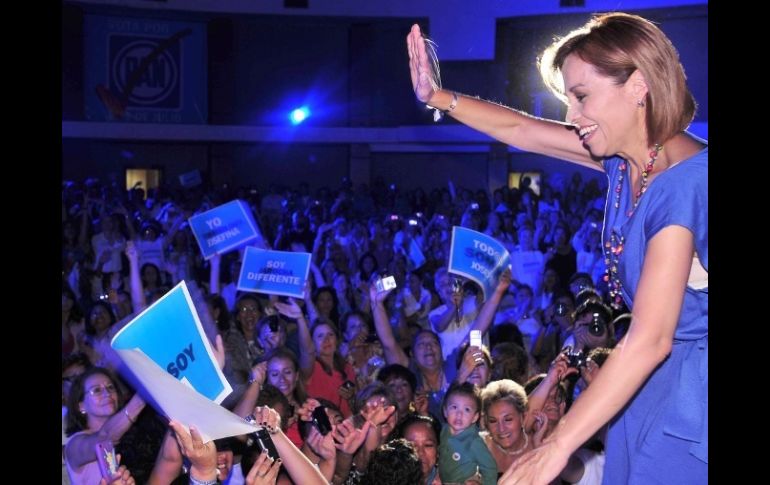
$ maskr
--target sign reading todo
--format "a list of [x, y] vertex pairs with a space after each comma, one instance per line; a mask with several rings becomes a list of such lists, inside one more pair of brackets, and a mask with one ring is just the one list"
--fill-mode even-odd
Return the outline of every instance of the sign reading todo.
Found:
[[213, 255], [226, 252], [250, 241], [256, 239], [262, 239], [262, 235], [252, 215], [251, 208], [244, 202], [237, 199], [207, 211], [191, 217], [188, 222], [205, 259], [210, 259]]
[[264, 250], [250, 246], [246, 248], [237, 286], [239, 290], [303, 298], [305, 282], [308, 276], [311, 257], [310, 253]]
[[485, 300], [491, 295], [497, 284], [500, 275], [506, 268], [510, 267], [510, 255], [503, 245], [494, 238], [479, 232], [462, 227], [453, 226], [448, 271], [468, 278], [481, 286]]

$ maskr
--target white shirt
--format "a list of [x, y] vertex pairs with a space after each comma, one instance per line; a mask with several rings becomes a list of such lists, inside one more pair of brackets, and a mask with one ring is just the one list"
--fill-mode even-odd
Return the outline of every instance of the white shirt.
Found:
[[[468, 336], [471, 324], [476, 318], [478, 314], [478, 310], [476, 306], [476, 296], [470, 295], [465, 297], [463, 304], [463, 310], [460, 322], [456, 322], [454, 316], [447, 327], [442, 333], [437, 330], [436, 326], [441, 317], [446, 311], [448, 307], [445, 303], [431, 311], [428, 316], [432, 330], [441, 336], [442, 352], [445, 361], [452, 352], [461, 345]], [[488, 345], [488, 337], [486, 332], [483, 337], [485, 345]]]

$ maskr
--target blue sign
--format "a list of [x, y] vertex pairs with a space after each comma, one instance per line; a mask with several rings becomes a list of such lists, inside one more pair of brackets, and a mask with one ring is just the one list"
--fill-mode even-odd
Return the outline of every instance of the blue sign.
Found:
[[424, 264], [425, 264], [426, 260], [417, 242], [414, 238], [410, 239], [408, 256], [409, 264], [409, 270], [413, 271], [419, 268]]
[[264, 250], [252, 247], [246, 247], [237, 286], [238, 290], [303, 298], [305, 282], [309, 273], [311, 257], [310, 253]]
[[191, 387], [201, 394], [218, 403], [233, 391], [221, 371], [203, 329], [184, 281], [183, 281], [141, 313], [116, 334], [111, 343], [112, 347], [117, 350], [138, 349], [169, 374]]
[[223, 253], [240, 246], [254, 239], [262, 239], [262, 235], [252, 215], [251, 208], [244, 202], [237, 199], [202, 213], [189, 218], [189, 224], [203, 255], [206, 260], [218, 253]]
[[452, 235], [448, 271], [468, 278], [480, 285], [483, 291], [485, 301], [491, 295], [497, 285], [500, 274], [506, 269], [510, 267], [510, 255], [503, 245], [494, 238], [479, 232], [454, 225]]
[[206, 27], [204, 23], [185, 22], [131, 17], [117, 17], [87, 14], [84, 23], [85, 88], [86, 120], [162, 123], [207, 123], [206, 56]]

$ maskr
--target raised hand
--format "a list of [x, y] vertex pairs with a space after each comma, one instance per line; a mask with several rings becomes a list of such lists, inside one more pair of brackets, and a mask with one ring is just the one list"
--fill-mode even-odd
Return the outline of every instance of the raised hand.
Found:
[[224, 369], [226, 360], [226, 354], [225, 349], [221, 335], [217, 333], [215, 340], [212, 350], [216, 359], [220, 369]]
[[358, 450], [363, 443], [372, 424], [370, 421], [365, 421], [363, 425], [359, 430], [354, 424], [355, 414], [344, 420], [343, 422], [335, 426], [331, 434], [334, 440], [336, 448], [341, 452], [352, 455]]
[[266, 451], [262, 451], [245, 478], [245, 484], [250, 485], [272, 485], [276, 483], [277, 476], [281, 466], [281, 459], [273, 460], [273, 458], [269, 457]]
[[194, 426], [190, 426], [189, 431], [186, 430], [183, 425], [178, 422], [171, 420], [169, 426], [173, 429], [182, 454], [190, 460], [191, 464], [191, 476], [194, 474], [198, 479], [205, 478], [212, 474], [216, 475], [217, 465], [217, 451], [213, 440], [203, 444], [201, 435]]
[[498, 283], [496, 289], [497, 293], [503, 294], [507, 291], [511, 283], [512, 279], [512, 275], [510, 266], [503, 271], [499, 277]]
[[418, 25], [414, 24], [406, 38], [409, 60], [410, 74], [415, 95], [419, 101], [426, 103], [430, 100], [435, 92], [440, 89], [439, 80], [434, 78], [432, 66], [426, 45], [426, 41], [422, 34]]
[[534, 427], [533, 442], [534, 448], [539, 447], [542, 443], [543, 439], [548, 428], [548, 420], [547, 416], [544, 412], [540, 410], [540, 411], [533, 411], [534, 421]]
[[423, 390], [418, 390], [414, 396], [414, 402], [415, 412], [420, 415], [427, 416], [428, 414], [428, 409], [429, 405], [427, 393]]
[[312, 398], [307, 398], [301, 406], [297, 411], [297, 414], [300, 420], [309, 422], [312, 421], [312, 412], [316, 407], [320, 406], [320, 402]]
[[331, 432], [324, 436], [317, 430], [315, 426], [312, 426], [307, 436], [306, 442], [313, 452], [320, 456], [324, 460], [328, 461], [333, 460], [336, 456], [337, 450], [333, 439], [333, 435]]
[[266, 379], [267, 367], [267, 361], [256, 364], [252, 367], [251, 372], [251, 378], [255, 381], [261, 386], [263, 385]]
[[378, 426], [386, 422], [390, 416], [394, 413], [396, 408], [392, 405], [385, 405], [386, 400], [385, 397], [380, 397], [379, 399], [372, 402], [367, 402], [361, 411], [361, 414], [369, 421]]
[[370, 300], [379, 304], [383, 303], [393, 290], [394, 289], [387, 290], [382, 292], [378, 292], [375, 284], [371, 284], [369, 290]]
[[289, 298], [289, 303], [283, 303], [279, 301], [275, 301], [274, 304], [275, 308], [282, 314], [289, 318], [294, 319], [301, 318], [303, 314], [301, 309], [294, 298]]

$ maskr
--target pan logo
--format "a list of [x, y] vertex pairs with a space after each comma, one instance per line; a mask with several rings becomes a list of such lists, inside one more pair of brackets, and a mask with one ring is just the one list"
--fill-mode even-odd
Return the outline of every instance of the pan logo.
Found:
[[109, 40], [110, 66], [110, 90], [125, 100], [127, 107], [139, 108], [180, 109], [181, 93], [180, 81], [181, 53], [180, 42], [162, 42], [166, 39], [154, 39], [145, 37], [118, 35], [111, 35]]

